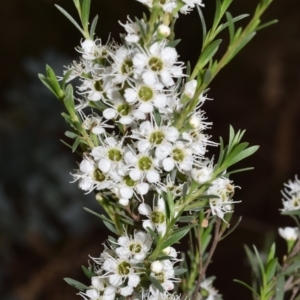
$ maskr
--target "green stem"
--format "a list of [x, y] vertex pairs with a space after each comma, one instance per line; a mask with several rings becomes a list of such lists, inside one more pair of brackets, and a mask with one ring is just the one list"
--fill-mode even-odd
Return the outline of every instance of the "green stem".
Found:
[[[220, 70], [226, 66], [232, 56], [238, 48], [243, 40], [243, 39], [256, 30], [260, 23], [260, 18], [265, 11], [273, 0], [269, 0], [269, 2], [264, 5], [259, 5], [251, 20], [246, 27], [242, 32], [238, 38], [231, 44], [229, 46], [226, 52], [218, 63], [214, 64], [211, 70], [211, 77], [207, 82], [203, 82], [188, 105], [187, 105], [174, 125], [178, 130], [182, 129], [186, 121], [189, 114], [194, 111], [196, 107], [199, 102], [199, 97], [212, 81], [220, 71]], [[190, 77], [190, 80], [194, 79], [198, 74], [200, 70], [194, 69]]]

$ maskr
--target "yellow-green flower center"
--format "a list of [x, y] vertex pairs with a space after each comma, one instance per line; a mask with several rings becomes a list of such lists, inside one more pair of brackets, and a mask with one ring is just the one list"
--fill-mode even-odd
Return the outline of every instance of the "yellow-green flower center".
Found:
[[128, 262], [124, 261], [123, 262], [119, 264], [117, 268], [118, 270], [118, 274], [121, 275], [128, 275], [130, 272], [131, 265]]
[[153, 212], [151, 215], [151, 221], [155, 224], [163, 224], [165, 221], [165, 216], [162, 212], [156, 211], [157, 212]]
[[156, 57], [152, 57], [149, 61], [148, 64], [149, 62], [150, 69], [154, 72], [160, 72], [163, 68], [163, 62], [160, 58]]
[[178, 162], [182, 162], [183, 161], [185, 156], [183, 150], [179, 149], [180, 148], [175, 148], [172, 152], [172, 156], [174, 160]]
[[151, 144], [153, 144], [157, 145], [161, 144], [165, 137], [164, 133], [160, 131], [155, 131], [157, 132], [153, 132], [150, 136], [149, 140]]
[[130, 75], [133, 71], [133, 64], [132, 59], [125, 59], [121, 67], [121, 73], [124, 75]]
[[149, 157], [145, 156], [147, 157], [141, 157], [138, 161], [138, 166], [141, 171], [147, 171], [151, 169], [152, 165], [152, 161]]
[[96, 91], [102, 92], [103, 90], [103, 84], [102, 80], [98, 80], [100, 81], [96, 81], [94, 84], [94, 87]]
[[142, 249], [142, 248], [141, 244], [137, 243], [132, 243], [129, 247], [129, 249], [131, 253], [136, 253], [134, 254], [139, 253], [140, 253]]
[[136, 182], [137, 181], [132, 180], [129, 175], [127, 175], [124, 177], [124, 181], [127, 186], [131, 187], [135, 186]]
[[94, 179], [99, 182], [101, 182], [105, 180], [106, 178], [106, 177], [102, 172], [100, 169], [96, 169], [94, 172]]
[[124, 103], [120, 105], [119, 105], [117, 109], [118, 112], [123, 116], [127, 116], [129, 114], [130, 110], [131, 110], [129, 105], [125, 103]]
[[164, 283], [165, 279], [164, 273], [162, 272], [160, 273], [156, 273], [155, 276], [156, 280], [160, 283], [162, 283], [160, 284]]
[[108, 156], [111, 161], [120, 161], [122, 158], [122, 154], [120, 150], [118, 149], [110, 149], [108, 152]]
[[150, 100], [152, 99], [154, 95], [153, 91], [150, 87], [146, 86], [142, 86], [139, 90], [138, 92], [138, 96], [140, 100], [145, 101], [145, 102]]

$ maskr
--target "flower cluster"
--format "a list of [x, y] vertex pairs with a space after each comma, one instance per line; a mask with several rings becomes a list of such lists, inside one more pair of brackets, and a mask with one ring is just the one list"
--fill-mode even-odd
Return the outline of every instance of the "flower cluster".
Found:
[[[95, 265], [94, 275], [91, 279], [91, 288], [79, 294], [87, 299], [97, 300], [98, 299], [115, 299], [118, 295], [126, 297], [131, 295], [135, 292], [136, 295], [140, 295], [147, 294], [147, 299], [174, 299], [169, 297], [167, 292], [173, 290], [174, 286], [174, 282], [179, 282], [175, 277], [174, 264], [178, 261], [176, 258], [177, 254], [174, 248], [170, 248], [166, 249], [172, 259], [158, 260], [151, 263], [147, 263], [153, 241], [150, 234], [142, 231], [135, 231], [133, 236], [129, 235], [120, 236], [117, 241], [109, 241], [109, 246], [107, 246], [99, 258], [93, 258]], [[155, 278], [166, 292], [162, 294], [153, 284], [149, 284], [149, 280], [145, 279], [147, 276]], [[148, 284], [147, 290], [144, 286]]]
[[[174, 113], [180, 113], [183, 97], [193, 98], [197, 85], [196, 80], [189, 81], [182, 86], [176, 80], [184, 77], [182, 63], [178, 61], [178, 55], [176, 49], [169, 46], [166, 39], [154, 42], [148, 48], [139, 44], [139, 39], [132, 39], [133, 32], [127, 34], [132, 36], [129, 43], [126, 38], [123, 45], [118, 45], [113, 42], [103, 45], [100, 40], [86, 40], [82, 42], [79, 51], [82, 55], [81, 61], [70, 66], [71, 78], [79, 77], [81, 84], [77, 89], [77, 93], [82, 96], [77, 106], [77, 110], [82, 119], [83, 128], [91, 135], [95, 135], [94, 142], [95, 146], [85, 154], [77, 172], [73, 174], [75, 180], [79, 180], [79, 187], [86, 192], [97, 190], [113, 192], [121, 204], [126, 206], [132, 197], [137, 197], [142, 200], [144, 195], [150, 190], [158, 192], [161, 188], [160, 183], [173, 172], [179, 172], [185, 175], [188, 181], [194, 180], [202, 184], [210, 180], [213, 172], [213, 166], [205, 156], [207, 145], [215, 145], [204, 132], [211, 124], [205, 121], [204, 112], [200, 109], [190, 115], [190, 127], [181, 133], [177, 128], [174, 119]], [[94, 113], [86, 115], [83, 109], [88, 106], [100, 109], [101, 115]], [[199, 106], [203, 104], [206, 98], [201, 96]], [[135, 23], [131, 23], [131, 29], [137, 27]], [[137, 38], [139, 32], [135, 32]], [[126, 24], [125, 29], [129, 30]]]
[[283, 205], [283, 211], [287, 211], [300, 210], [300, 181], [297, 176], [296, 176], [294, 181], [290, 180], [289, 181], [289, 182], [284, 184], [285, 188], [282, 192], [284, 199], [282, 199]]

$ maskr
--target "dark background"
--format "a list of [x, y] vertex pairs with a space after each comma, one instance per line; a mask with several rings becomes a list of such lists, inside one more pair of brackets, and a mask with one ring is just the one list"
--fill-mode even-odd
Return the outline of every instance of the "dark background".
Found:
[[[62, 281], [63, 276], [87, 282], [83, 277], [80, 266], [87, 265], [88, 255], [97, 256], [101, 252], [102, 244], [108, 233], [103, 228], [100, 221], [82, 210], [84, 206], [99, 210], [91, 195], [86, 196], [73, 184], [69, 184], [72, 178], [69, 174], [76, 166], [77, 158], [71, 155], [70, 151], [59, 142], [67, 128], [60, 116], [63, 108], [37, 79], [37, 73], [43, 73], [46, 62], [52, 66], [57, 74], [62, 74], [62, 66], [79, 57], [74, 49], [79, 43], [81, 36], [75, 27], [53, 6], [55, 2], [75, 16], [75, 10], [71, 0], [12, 0], [0, 2], [1, 67], [0, 78], [1, 89], [0, 130], [0, 164], [1, 168], [0, 183], [0, 299], [22, 300], [79, 299], [74, 290]], [[228, 138], [229, 123], [236, 129], [246, 129], [245, 141], [260, 145], [260, 150], [245, 162], [241, 163], [239, 167], [254, 166], [256, 170], [233, 176], [235, 184], [243, 188], [236, 190], [235, 200], [242, 200], [241, 204], [236, 205], [235, 222], [240, 215], [244, 217], [237, 230], [220, 244], [208, 275], [217, 275], [216, 286], [227, 300], [250, 299], [250, 293], [243, 287], [231, 281], [234, 277], [250, 282], [250, 271], [244, 253], [243, 244], [256, 244], [262, 252], [275, 238], [279, 245], [278, 254], [282, 258], [285, 242], [277, 237], [277, 228], [293, 224], [288, 218], [280, 216], [278, 209], [282, 207], [280, 191], [287, 180], [300, 173], [300, 117], [300, 87], [299, 83], [300, 37], [300, 2], [295, 0], [283, 1], [275, 0], [263, 20], [279, 19], [280, 23], [264, 30], [221, 72], [211, 86], [209, 97], [215, 99], [203, 105], [209, 119], [214, 125], [209, 132], [217, 142], [220, 136]], [[105, 42], [109, 35], [118, 40], [118, 34], [123, 30], [117, 20], [125, 22], [127, 16], [141, 16], [143, 9], [142, 5], [133, 0], [94, 0], [92, 4], [92, 15], [99, 14], [97, 34]], [[181, 16], [177, 24], [177, 37], [183, 39], [178, 48], [181, 60], [195, 62], [201, 43], [201, 31], [198, 16], [195, 12], [188, 16]], [[236, 0], [229, 11], [234, 15], [253, 12], [256, 0]], [[206, 1], [205, 14], [209, 25], [214, 9], [214, 1]]]

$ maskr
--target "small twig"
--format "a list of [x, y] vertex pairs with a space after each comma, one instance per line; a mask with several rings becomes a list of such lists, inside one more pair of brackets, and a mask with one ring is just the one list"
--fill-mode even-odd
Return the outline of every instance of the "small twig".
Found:
[[200, 263], [199, 266], [199, 276], [197, 282], [196, 287], [193, 294], [192, 299], [195, 300], [196, 300], [198, 295], [197, 294], [206, 271], [210, 262], [215, 251], [220, 238], [222, 234], [223, 233], [220, 234], [221, 219], [217, 219], [215, 229], [214, 237], [212, 245], [209, 252], [208, 257], [203, 267], [200, 270]]
[[293, 292], [291, 297], [290, 300], [294, 300], [297, 295], [297, 294], [299, 290], [300, 286], [299, 285], [293, 289]]
[[140, 214], [136, 214], [131, 211], [129, 206], [126, 206], [125, 209], [129, 214], [135, 222], [140, 222], [141, 218]]

